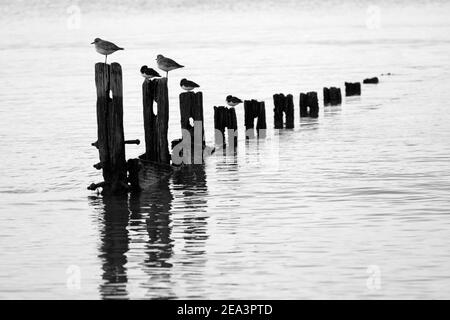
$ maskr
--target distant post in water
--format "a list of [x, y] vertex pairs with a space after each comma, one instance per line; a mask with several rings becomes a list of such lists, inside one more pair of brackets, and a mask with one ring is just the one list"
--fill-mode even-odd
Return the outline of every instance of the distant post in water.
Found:
[[[238, 137], [237, 132], [238, 127], [236, 113], [235, 108], [229, 108], [222, 106], [214, 106], [214, 118], [215, 138], [215, 142], [216, 146], [224, 147], [225, 146], [231, 147], [233, 150], [231, 151], [236, 151]], [[227, 129], [227, 142], [225, 139], [225, 129]]]
[[339, 88], [334, 87], [328, 88], [324, 87], [323, 89], [324, 105], [327, 106], [329, 105], [333, 106], [340, 105], [342, 102], [342, 98], [341, 89]]
[[254, 138], [254, 121], [256, 117], [257, 121], [256, 126], [258, 137], [263, 138], [265, 135], [265, 130], [267, 129], [265, 109], [265, 102], [259, 102], [255, 100], [245, 100], [244, 103], [245, 119], [246, 139]]
[[[170, 155], [168, 145], [168, 137], [169, 105], [167, 81], [167, 78], [159, 78], [161, 79], [145, 80], [142, 85], [143, 97], [143, 113], [144, 121], [145, 147], [146, 151], [144, 155], [141, 156], [141, 159], [164, 164], [170, 164]], [[153, 102], [157, 102], [157, 113], [155, 114], [153, 110]]]
[[98, 169], [102, 169], [104, 181], [98, 184], [93, 184], [87, 189], [94, 190], [99, 187], [103, 187], [103, 194], [120, 194], [128, 192], [127, 173], [127, 165], [125, 157], [125, 144], [123, 124], [123, 99], [122, 70], [120, 64], [114, 62], [110, 65], [103, 63], [97, 63], [95, 66], [95, 80], [97, 91], [97, 102], [96, 107], [97, 111], [98, 141], [92, 145], [98, 148], [99, 152], [100, 163], [93, 166]]
[[305, 117], [318, 118], [319, 116], [319, 108], [317, 92], [309, 92], [305, 94], [304, 93], [300, 93], [300, 97], [299, 101], [300, 107], [300, 117]]
[[202, 92], [182, 92], [179, 97], [180, 104], [181, 126], [183, 137], [182, 142], [184, 145], [183, 152], [187, 152], [183, 155], [184, 163], [187, 164], [202, 164], [204, 160], [203, 157], [203, 151], [205, 147], [204, 127], [203, 106]]
[[361, 95], [361, 84], [360, 82], [352, 83], [345, 82], [345, 88], [346, 96], [354, 96]]
[[286, 121], [286, 129], [290, 129], [294, 128], [294, 111], [293, 96], [290, 94], [286, 96], [283, 94], [273, 94], [274, 108], [274, 129], [284, 129], [284, 114]]
[[366, 84], [378, 84], [379, 82], [379, 81], [378, 77], [374, 77], [372, 78], [368, 78], [363, 80], [363, 83]]

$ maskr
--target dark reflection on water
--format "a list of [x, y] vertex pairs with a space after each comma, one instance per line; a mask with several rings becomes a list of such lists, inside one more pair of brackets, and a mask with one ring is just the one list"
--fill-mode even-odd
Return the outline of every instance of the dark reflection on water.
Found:
[[[172, 233], [174, 218], [175, 222], [176, 233], [183, 239], [182, 255], [181, 259], [176, 259], [176, 263], [185, 266], [195, 265], [195, 269], [204, 266], [206, 259], [202, 257], [205, 253], [204, 242], [208, 239], [207, 230], [207, 217], [203, 214], [206, 210], [208, 196], [204, 166], [192, 166], [183, 168], [174, 174], [170, 181], [162, 180], [143, 192], [121, 197], [89, 197], [89, 203], [99, 211], [100, 236], [99, 257], [102, 262], [102, 283], [99, 287], [100, 296], [104, 299], [128, 299], [136, 286], [145, 290], [145, 298], [156, 299], [169, 299], [178, 298], [173, 288], [177, 286], [172, 277], [173, 260], [175, 237]], [[131, 277], [126, 273], [137, 266], [130, 264], [130, 256], [143, 258], [138, 267], [146, 276]], [[174, 208], [174, 192], [177, 196], [176, 207]], [[136, 248], [130, 244], [145, 244]]]
[[102, 261], [102, 268], [103, 272], [102, 276], [103, 282], [100, 286], [99, 290], [102, 298], [108, 298], [127, 297], [128, 294], [126, 286], [127, 282], [127, 267], [126, 269], [127, 258], [126, 254], [129, 249], [129, 233], [127, 229], [129, 222], [128, 195], [121, 197], [90, 198], [92, 205], [104, 213], [100, 217], [100, 230], [101, 244], [99, 250], [99, 256]]
[[204, 242], [208, 239], [207, 230], [207, 217], [205, 214], [207, 207], [207, 198], [208, 193], [206, 181], [206, 174], [203, 166], [199, 165], [193, 165], [188, 167], [185, 167], [174, 175], [173, 180], [174, 191], [178, 191], [182, 193], [181, 202], [177, 205], [182, 209], [183, 215], [181, 222], [183, 229], [183, 234], [184, 244], [183, 253], [187, 255], [182, 264], [196, 264], [200, 262], [198, 258], [205, 253], [204, 246]]

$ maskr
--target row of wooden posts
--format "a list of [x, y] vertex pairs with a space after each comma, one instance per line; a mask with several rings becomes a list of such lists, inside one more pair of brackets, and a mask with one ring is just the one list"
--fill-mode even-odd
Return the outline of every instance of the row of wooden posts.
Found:
[[[145, 137], [145, 153], [137, 159], [125, 160], [125, 144], [139, 144], [140, 140], [125, 140], [123, 124], [123, 97], [122, 70], [120, 64], [116, 63], [111, 64], [97, 63], [95, 67], [95, 79], [97, 91], [97, 115], [98, 139], [93, 145], [98, 149], [100, 162], [93, 166], [97, 169], [103, 171], [103, 182], [91, 184], [87, 189], [95, 190], [101, 187], [104, 194], [119, 194], [142, 189], [139, 179], [144, 164], [155, 166], [170, 167], [171, 165], [202, 164], [205, 156], [213, 152], [214, 148], [208, 148], [205, 142], [202, 92], [184, 92], [180, 94], [180, 121], [182, 132], [182, 138], [171, 142], [172, 154], [170, 153], [168, 140], [169, 102], [167, 78], [145, 80], [142, 85], [144, 129]], [[214, 106], [215, 145], [219, 148], [230, 146], [236, 147], [238, 126], [235, 108], [220, 106]], [[254, 138], [256, 118], [256, 132], [259, 138], [263, 137], [267, 128], [265, 102], [256, 100], [245, 100], [244, 105], [246, 138]], [[274, 106], [274, 129], [294, 129], [294, 101], [292, 95], [276, 94], [273, 96]], [[300, 117], [318, 118], [319, 114], [319, 105], [317, 92], [300, 93], [299, 105], [300, 109]], [[323, 88], [324, 106], [342, 104], [341, 88]], [[345, 96], [361, 95], [361, 83], [345, 83]], [[378, 83], [378, 78], [365, 79], [363, 83]], [[156, 103], [156, 115], [153, 109], [153, 103]], [[228, 140], [224, 140], [227, 132]]]

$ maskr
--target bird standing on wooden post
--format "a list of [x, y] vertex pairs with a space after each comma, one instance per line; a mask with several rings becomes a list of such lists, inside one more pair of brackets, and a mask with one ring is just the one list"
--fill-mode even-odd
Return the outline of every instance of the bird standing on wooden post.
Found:
[[243, 102], [242, 100], [238, 98], [231, 95], [229, 95], [226, 97], [226, 101], [229, 106], [234, 107], [239, 104]]
[[99, 38], [97, 38], [90, 44], [95, 44], [95, 48], [97, 52], [103, 55], [105, 55], [105, 65], [107, 62], [107, 56], [115, 52], [120, 50], [124, 50], [124, 48], [119, 47], [113, 43]]
[[161, 77], [159, 73], [152, 68], [147, 68], [149, 67], [145, 65], [143, 66], [142, 66], [140, 70], [141, 74], [146, 80], [150, 80], [156, 77]]
[[166, 76], [168, 79], [168, 72], [176, 69], [183, 68], [184, 66], [179, 64], [173, 60], [169, 58], [162, 56], [164, 55], [159, 54], [156, 59], [158, 67], [159, 68], [164, 71], [166, 72]]
[[194, 90], [195, 88], [199, 88], [200, 86], [196, 83], [192, 81], [188, 80], [184, 78], [180, 81], [180, 85], [183, 90], [190, 91]]

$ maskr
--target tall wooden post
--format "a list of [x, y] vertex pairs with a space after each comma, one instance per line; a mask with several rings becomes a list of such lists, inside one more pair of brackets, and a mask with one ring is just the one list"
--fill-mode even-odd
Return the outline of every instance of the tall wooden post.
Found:
[[[142, 86], [143, 90], [143, 107], [144, 125], [146, 152], [141, 158], [151, 161], [164, 164], [170, 164], [170, 156], [168, 144], [168, 132], [169, 110], [169, 103], [167, 82], [167, 78], [159, 78], [161, 79], [149, 80], [145, 80]], [[153, 111], [153, 103], [155, 100], [157, 104], [157, 115]]]
[[[203, 106], [202, 92], [193, 93], [195, 92], [185, 92], [180, 94], [179, 98], [180, 104], [181, 126], [183, 134], [183, 143], [185, 143], [183, 151], [187, 151], [183, 158], [189, 162], [185, 164], [203, 164], [203, 151], [205, 146], [204, 129]], [[191, 118], [194, 121], [192, 126], [190, 122]]]
[[110, 65], [98, 62], [95, 66], [95, 80], [97, 91], [97, 113], [98, 139], [96, 145], [99, 151], [100, 163], [95, 167], [103, 169], [103, 174], [104, 182], [96, 185], [91, 185], [90, 189], [94, 189], [98, 186], [102, 185], [104, 194], [118, 194], [128, 192], [127, 177], [127, 167], [125, 157], [125, 144], [123, 124], [123, 100], [122, 77], [122, 70], [120, 64], [114, 62]]

